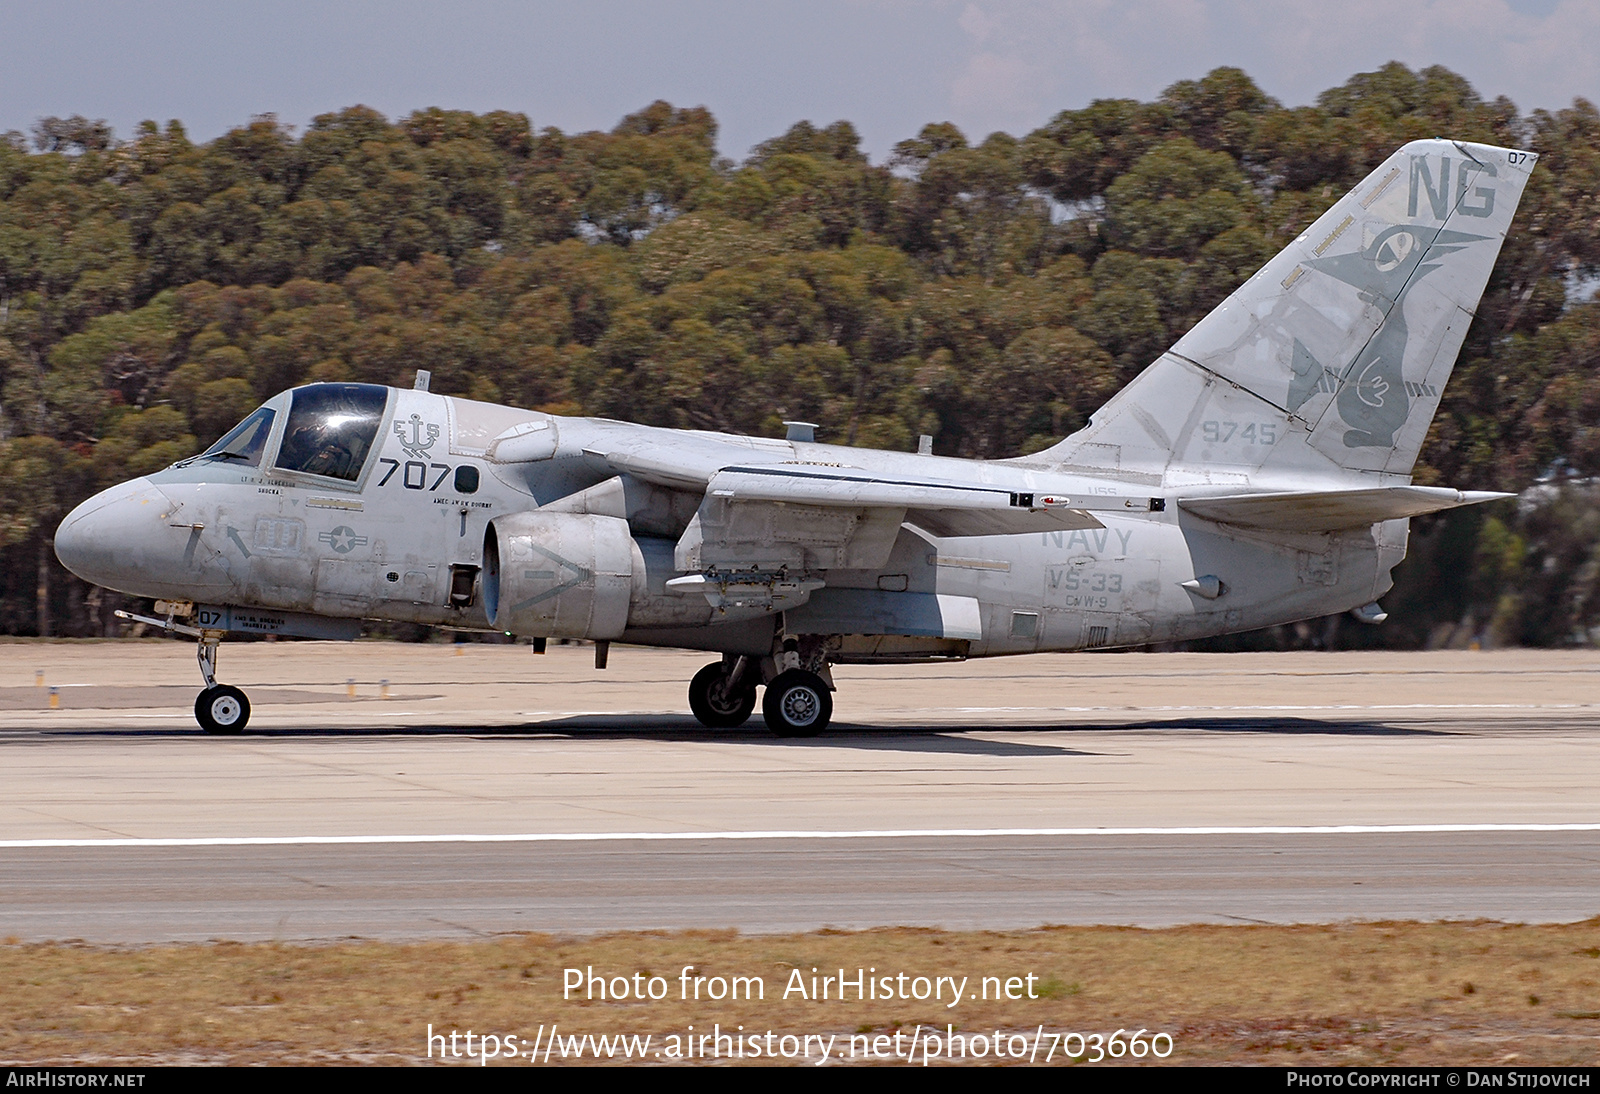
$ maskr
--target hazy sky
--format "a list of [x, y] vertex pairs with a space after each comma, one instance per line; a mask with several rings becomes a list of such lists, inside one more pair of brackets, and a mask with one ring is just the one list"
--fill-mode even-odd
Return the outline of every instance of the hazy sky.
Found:
[[1170, 84], [1222, 65], [1238, 65], [1287, 106], [1310, 103], [1320, 91], [1393, 59], [1417, 68], [1440, 63], [1465, 76], [1486, 99], [1507, 94], [1523, 110], [1569, 106], [1574, 96], [1600, 101], [1600, 3], [1588, 0], [1110, 0], [589, 0], [561, 4], [544, 0], [143, 0], [0, 0], [0, 130], [28, 130], [40, 116], [80, 114], [109, 121], [123, 137], [142, 119], [182, 119], [195, 139], [206, 140], [267, 111], [298, 128], [320, 113], [363, 102], [393, 117], [427, 106], [523, 111], [536, 125], [573, 130], [612, 127], [620, 117], [656, 99], [709, 107], [721, 123], [720, 150], [735, 158], [799, 120], [854, 122], [875, 160], [927, 122], [949, 120], [977, 139], [996, 129], [1025, 133], [1058, 112], [1103, 97], [1152, 98]]

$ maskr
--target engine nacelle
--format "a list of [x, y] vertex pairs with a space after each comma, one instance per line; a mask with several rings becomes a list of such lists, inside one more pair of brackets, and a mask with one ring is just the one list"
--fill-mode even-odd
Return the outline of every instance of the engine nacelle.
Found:
[[619, 638], [627, 627], [635, 583], [645, 584], [644, 564], [626, 521], [615, 517], [534, 511], [500, 516], [491, 521], [485, 535], [483, 583], [484, 607], [495, 628], [518, 635], [606, 640]]

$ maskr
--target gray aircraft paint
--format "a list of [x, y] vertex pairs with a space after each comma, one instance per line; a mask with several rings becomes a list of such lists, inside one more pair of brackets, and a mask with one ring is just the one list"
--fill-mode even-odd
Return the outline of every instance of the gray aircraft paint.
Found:
[[[1410, 392], [1442, 391], [1536, 158], [1531, 153], [1442, 140], [1414, 142], [1392, 155], [1092, 417], [1091, 426], [1032, 460], [1122, 479], [1139, 473], [1171, 490], [1234, 485], [1256, 489], [1381, 476], [1380, 482], [1406, 482], [1437, 404], [1437, 395], [1410, 397]], [[1205, 430], [1211, 422], [1237, 424], [1231, 439]], [[1374, 385], [1387, 384], [1384, 407], [1373, 407]], [[1271, 426], [1272, 444], [1257, 443], [1262, 423]]]
[[[1347, 447], [1389, 447], [1412, 408], [1401, 372], [1409, 339], [1404, 303], [1410, 286], [1443, 266], [1443, 259], [1466, 245], [1485, 241], [1485, 237], [1441, 230], [1433, 231], [1419, 225], [1397, 225], [1384, 230], [1361, 252], [1310, 260], [1306, 265], [1355, 287], [1362, 299], [1385, 309], [1387, 318], [1369, 344], [1338, 379], [1337, 412], [1349, 428], [1342, 441]], [[1313, 371], [1321, 367], [1312, 361]]]
[[383, 415], [367, 458], [352, 481], [276, 467], [295, 391], [268, 401], [276, 416], [258, 466], [202, 456], [100, 493], [69, 514], [55, 540], [63, 563], [85, 579], [130, 593], [201, 605], [208, 618], [279, 619], [279, 633], [311, 633], [314, 619], [366, 618], [688, 647], [758, 657], [770, 680], [784, 636], [802, 639], [801, 664], [903, 660], [1134, 645], [1245, 630], [1367, 606], [1390, 589], [1390, 569], [1404, 557], [1408, 517], [1499, 496], [1410, 486], [1408, 476], [1534, 161], [1530, 152], [1425, 140], [1396, 152], [1099, 411], [1083, 431], [1032, 457], [988, 463], [821, 444], [559, 417], [412, 390], [382, 389]]

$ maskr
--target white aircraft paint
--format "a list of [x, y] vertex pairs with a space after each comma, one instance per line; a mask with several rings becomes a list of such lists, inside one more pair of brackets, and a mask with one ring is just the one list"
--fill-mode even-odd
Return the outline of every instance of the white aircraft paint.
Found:
[[275, 397], [205, 454], [98, 494], [68, 515], [54, 539], [62, 563], [87, 581], [163, 601], [154, 623], [197, 637], [204, 682], [195, 715], [210, 732], [240, 732], [250, 716], [245, 694], [215, 680], [216, 644], [230, 632], [353, 638], [366, 618], [595, 641], [599, 666], [612, 640], [721, 653], [690, 685], [690, 707], [706, 726], [741, 725], [764, 685], [763, 717], [778, 734], [818, 734], [832, 716], [832, 664], [940, 660], [1193, 639], [1348, 611], [1374, 624], [1406, 547], [1409, 517], [1506, 495], [1411, 485], [1410, 473], [1536, 158], [1523, 151], [1434, 139], [1402, 147], [1095, 414], [1086, 428], [1038, 455], [990, 463], [817, 444], [800, 428], [784, 441], [563, 417], [371, 384], [313, 384]]

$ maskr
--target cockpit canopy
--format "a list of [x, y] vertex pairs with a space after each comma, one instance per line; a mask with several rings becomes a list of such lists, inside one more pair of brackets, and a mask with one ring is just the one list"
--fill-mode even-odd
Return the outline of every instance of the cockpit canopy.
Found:
[[[274, 466], [277, 470], [322, 476], [350, 482], [357, 481], [376, 442], [389, 397], [389, 389], [379, 385], [351, 383], [324, 383], [298, 388], [287, 394], [289, 408]], [[199, 457], [203, 460], [235, 461], [259, 468], [285, 397], [281, 395], [254, 412]]]
[[281, 469], [356, 481], [378, 434], [388, 397], [388, 388], [375, 385], [347, 383], [327, 383], [296, 389], [275, 467]]
[[255, 411], [197, 458], [240, 462], [252, 466], [259, 466], [277, 413], [269, 406], [263, 406]]

